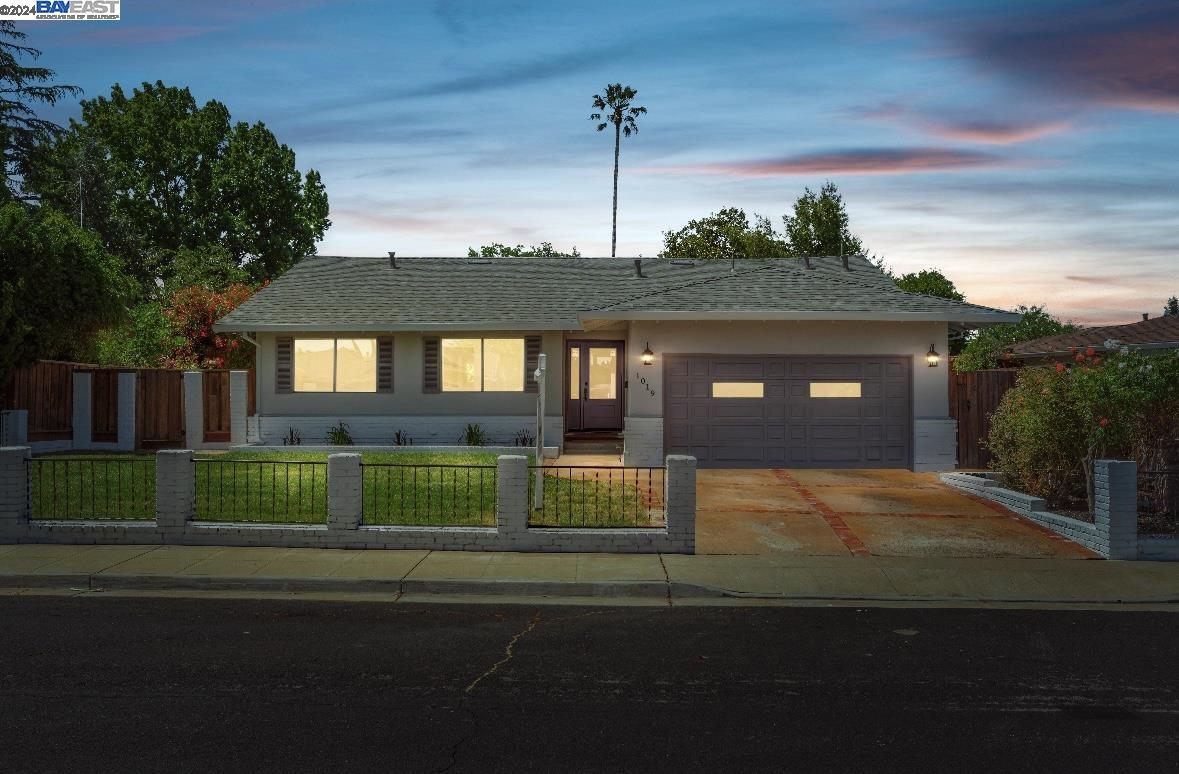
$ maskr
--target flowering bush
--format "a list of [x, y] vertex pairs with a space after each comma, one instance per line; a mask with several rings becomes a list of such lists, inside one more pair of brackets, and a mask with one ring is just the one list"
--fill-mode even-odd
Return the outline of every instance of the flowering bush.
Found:
[[247, 368], [253, 366], [253, 347], [243, 346], [243, 341], [237, 335], [214, 332], [213, 326], [219, 319], [249, 298], [256, 291], [253, 286], [234, 282], [221, 290], [213, 290], [197, 285], [182, 288], [172, 294], [164, 313], [179, 341], [163, 361], [164, 367], [205, 369], [216, 368]]
[[1179, 462], [1179, 352], [1146, 355], [1108, 341], [1104, 357], [1092, 349], [1071, 352], [1071, 363], [1024, 369], [993, 415], [988, 447], [995, 457], [992, 465], [1014, 488], [1045, 498], [1055, 507], [1091, 501], [1093, 461], [1100, 458], [1134, 459], [1143, 467], [1162, 468]]

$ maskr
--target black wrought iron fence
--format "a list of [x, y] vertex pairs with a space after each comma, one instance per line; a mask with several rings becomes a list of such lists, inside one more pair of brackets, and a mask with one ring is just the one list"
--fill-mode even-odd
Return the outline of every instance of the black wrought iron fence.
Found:
[[220, 459], [198, 459], [194, 461], [196, 496], [195, 519], [205, 521], [283, 523], [327, 523], [327, 462]]
[[33, 458], [28, 460], [30, 495], [30, 518], [37, 520], [85, 519], [116, 520], [146, 520], [155, 518], [155, 458], [150, 456], [132, 457], [71, 457]]
[[[549, 466], [530, 466], [529, 484], [530, 526], [561, 527], [663, 527], [666, 523], [664, 496], [665, 469], [661, 467]], [[543, 475], [542, 497], [538, 508], [530, 507], [535, 505], [536, 474], [539, 469]]]
[[363, 463], [362, 468], [363, 524], [414, 526], [494, 526], [497, 478], [495, 466], [466, 465], [423, 465], [384, 463]]
[[1138, 470], [1138, 503], [1139, 521], [1138, 530], [1140, 534], [1179, 534], [1179, 470], [1161, 471]]

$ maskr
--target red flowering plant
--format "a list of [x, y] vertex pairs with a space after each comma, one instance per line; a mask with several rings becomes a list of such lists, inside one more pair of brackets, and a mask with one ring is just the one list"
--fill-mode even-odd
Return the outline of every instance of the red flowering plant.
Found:
[[233, 283], [220, 290], [213, 290], [197, 285], [182, 288], [172, 294], [164, 311], [166, 317], [181, 340], [164, 359], [164, 367], [193, 369], [250, 368], [254, 366], [254, 348], [235, 334], [220, 333], [214, 330], [214, 323], [253, 295], [258, 288], [243, 283]]
[[993, 415], [991, 433], [987, 443], [995, 458], [992, 464], [1015, 488], [1046, 498], [1055, 508], [1084, 503], [1092, 505], [1092, 463], [1100, 458], [1135, 459], [1142, 465], [1154, 468], [1179, 434], [1179, 353], [1142, 354], [1113, 342], [1106, 342], [1104, 358], [1092, 347], [1076, 353], [1070, 366], [1060, 363], [1051, 368], [1026, 368]]

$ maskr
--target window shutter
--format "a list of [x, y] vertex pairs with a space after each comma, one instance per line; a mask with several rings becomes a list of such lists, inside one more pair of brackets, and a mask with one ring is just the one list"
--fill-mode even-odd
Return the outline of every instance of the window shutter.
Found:
[[535, 376], [535, 371], [538, 366], [542, 340], [540, 336], [529, 336], [525, 338], [525, 392], [530, 393], [538, 393], [538, 386]]
[[276, 337], [275, 388], [275, 393], [292, 393], [293, 358], [293, 337]]
[[433, 336], [425, 336], [423, 340], [423, 393], [440, 393], [439, 377], [440, 369], [440, 338]]
[[378, 337], [376, 341], [377, 347], [377, 392], [393, 392], [393, 376], [394, 342], [393, 337]]

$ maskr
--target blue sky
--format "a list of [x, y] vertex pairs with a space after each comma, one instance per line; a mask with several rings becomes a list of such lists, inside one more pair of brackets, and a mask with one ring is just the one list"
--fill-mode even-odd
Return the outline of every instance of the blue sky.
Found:
[[[709, 2], [537, 2], [484, 0], [345, 2], [257, 0], [241, 4], [124, 0], [121, 23], [23, 23], [45, 64], [92, 97], [150, 80], [190, 86], [198, 100], [224, 101], [236, 120], [263, 121], [297, 153], [299, 167], [320, 169], [328, 189], [333, 224], [319, 250], [325, 254], [451, 255], [490, 241], [575, 245], [586, 255], [609, 254], [612, 139], [588, 121], [593, 95], [615, 80], [634, 86], [649, 113], [622, 147], [618, 254], [657, 254], [662, 232], [728, 205], [778, 218], [804, 189], [832, 179], [844, 194], [856, 233], [897, 271], [938, 267], [975, 302], [1004, 307], [1032, 303], [1079, 322], [1122, 322], [1160, 311], [1164, 299], [1179, 289], [1179, 4], [1168, 0], [1132, 2]], [[78, 107], [60, 104], [53, 115], [64, 122]]]

